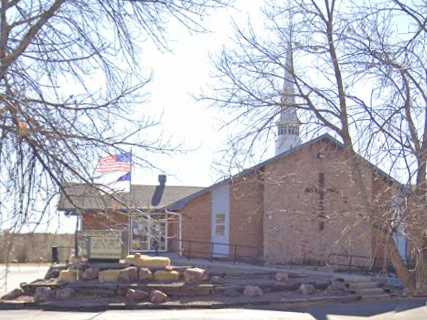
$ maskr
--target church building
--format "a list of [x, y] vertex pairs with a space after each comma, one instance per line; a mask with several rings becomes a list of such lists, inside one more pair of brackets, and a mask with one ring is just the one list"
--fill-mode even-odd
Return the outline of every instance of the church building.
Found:
[[[132, 186], [131, 196], [124, 194], [123, 202], [139, 210], [130, 215], [124, 206], [114, 205], [114, 201], [102, 199], [98, 191], [88, 192], [85, 186], [72, 186], [71, 193], [61, 198], [57, 209], [81, 216], [81, 231], [89, 234], [106, 230], [117, 230], [123, 233], [124, 252], [137, 252], [170, 251], [193, 257], [224, 258], [282, 264], [323, 264], [339, 260], [346, 261], [350, 256], [354, 265], [368, 266], [381, 261], [384, 256], [383, 240], [367, 220], [366, 202], [352, 176], [351, 155], [339, 141], [327, 134], [303, 143], [300, 136], [301, 123], [297, 114], [294, 85], [292, 81], [292, 54], [290, 49], [287, 57], [280, 117], [277, 123], [276, 153], [274, 157], [206, 188], [166, 186], [164, 177], [159, 180], [159, 186]], [[374, 212], [384, 213], [401, 187], [398, 182], [362, 157], [363, 178]], [[406, 241], [401, 241], [399, 247], [402, 257], [406, 256]]]
[[[351, 257], [353, 264], [364, 266], [379, 264], [384, 256], [384, 247], [378, 234], [367, 221], [366, 203], [352, 177], [350, 163], [351, 156], [339, 141], [327, 134], [304, 143], [300, 139], [300, 121], [297, 115], [294, 85], [292, 81], [292, 53], [289, 49], [286, 64], [281, 113], [277, 125], [276, 156], [240, 173], [182, 199], [169, 206], [169, 210], [182, 214], [182, 244], [183, 254], [192, 256], [258, 260], [270, 263], [291, 264], [311, 263], [322, 264], [339, 260], [344, 263]], [[364, 167], [363, 178], [376, 212], [383, 212], [391, 202], [394, 193], [398, 192], [400, 184], [384, 172], [367, 161], [363, 160]], [[402, 255], [406, 256], [406, 242], [399, 249]]]

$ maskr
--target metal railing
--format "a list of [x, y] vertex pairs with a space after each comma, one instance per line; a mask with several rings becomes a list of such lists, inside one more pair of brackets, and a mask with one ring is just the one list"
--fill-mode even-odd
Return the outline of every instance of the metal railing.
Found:
[[375, 258], [370, 258], [372, 257], [357, 255], [332, 253], [328, 255], [327, 261], [327, 265], [333, 265], [337, 266], [344, 267], [349, 270], [372, 271], [375, 265]]
[[189, 259], [194, 258], [207, 258], [211, 260], [224, 260], [236, 262], [264, 263], [261, 247], [242, 244], [235, 244], [195, 240], [179, 240], [178, 243], [180, 243], [182, 248], [182, 255]]

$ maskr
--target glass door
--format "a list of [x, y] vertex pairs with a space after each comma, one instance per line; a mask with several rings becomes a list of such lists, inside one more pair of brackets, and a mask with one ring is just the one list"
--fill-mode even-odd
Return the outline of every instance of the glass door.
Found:
[[130, 251], [137, 252], [162, 252], [167, 251], [167, 220], [165, 214], [159, 215], [140, 214], [131, 216], [131, 228]]

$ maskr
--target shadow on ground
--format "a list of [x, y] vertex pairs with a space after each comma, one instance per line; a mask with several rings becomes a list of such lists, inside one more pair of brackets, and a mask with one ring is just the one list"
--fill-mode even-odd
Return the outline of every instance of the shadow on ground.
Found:
[[345, 303], [321, 305], [316, 305], [308, 307], [284, 307], [280, 305], [275, 305], [253, 308], [250, 309], [256, 309], [280, 311], [288, 311], [305, 313], [310, 315], [317, 320], [346, 319], [352, 317], [356, 318], [360, 317], [361, 319], [366, 318], [382, 319], [427, 320], [427, 312], [426, 299], [417, 298], [417, 299], [392, 300], [376, 301], [370, 301], [354, 303]]

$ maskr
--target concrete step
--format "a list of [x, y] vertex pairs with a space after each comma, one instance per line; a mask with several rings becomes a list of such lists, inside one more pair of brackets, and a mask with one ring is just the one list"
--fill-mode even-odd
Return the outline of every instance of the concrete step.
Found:
[[356, 293], [360, 295], [371, 295], [380, 294], [384, 294], [384, 290], [381, 288], [366, 288], [357, 290], [356, 289]]
[[388, 294], [382, 293], [384, 294], [378, 294], [366, 295], [362, 295], [361, 298], [363, 300], [374, 300], [389, 299], [392, 297]]
[[361, 289], [376, 288], [378, 287], [378, 283], [373, 281], [365, 281], [363, 282], [349, 282], [349, 288], [355, 290]]

